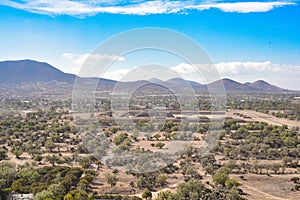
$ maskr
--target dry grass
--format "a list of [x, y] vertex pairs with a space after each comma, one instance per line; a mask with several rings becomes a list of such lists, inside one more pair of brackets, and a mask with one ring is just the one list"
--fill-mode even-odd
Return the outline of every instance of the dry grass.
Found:
[[240, 188], [247, 194], [247, 199], [252, 200], [296, 200], [300, 199], [300, 191], [292, 191], [293, 186], [294, 188], [294, 183], [289, 180], [295, 176], [300, 176], [298, 175], [275, 175], [269, 176], [265, 175], [247, 174], [242, 176], [244, 176], [246, 180], [241, 180], [238, 175], [231, 176], [238, 179], [241, 184]]

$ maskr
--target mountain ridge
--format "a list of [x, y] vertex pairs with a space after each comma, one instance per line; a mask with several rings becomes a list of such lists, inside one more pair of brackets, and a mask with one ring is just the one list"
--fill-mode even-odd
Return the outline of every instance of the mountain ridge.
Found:
[[258, 80], [252, 83], [244, 83], [250, 86], [258, 89], [262, 88], [267, 91], [275, 91], [282, 92], [286, 91], [286, 90], [277, 86], [271, 84], [263, 80]]
[[[222, 89], [222, 85], [224, 85], [224, 88], [227, 93], [244, 93], [251, 92], [249, 93], [262, 92], [286, 92], [290, 91], [271, 84], [263, 80], [258, 80], [254, 82], [250, 83], [240, 83], [234, 80], [228, 78], [224, 78], [207, 84], [202, 84], [195, 81], [187, 80], [177, 77], [164, 81], [154, 78], [147, 80], [142, 80], [127, 82], [119, 82], [114, 80], [106, 79], [101, 78], [99, 82], [105, 85], [106, 88], [113, 88], [118, 82], [124, 88], [129, 87], [133, 88], [138, 87], [141, 83], [148, 84], [154, 83], [159, 85], [160, 84], [165, 87], [176, 88], [176, 90], [184, 90], [188, 88], [192, 87], [196, 93], [208, 92], [208, 89]], [[65, 82], [70, 84], [74, 83], [77, 77], [80, 79], [89, 80], [98, 80], [98, 78], [81, 78], [73, 74], [65, 73], [49, 64], [45, 62], [40, 62], [33, 60], [19, 60], [15, 61], [0, 61], [0, 84], [13, 84], [35, 82], [47, 82], [52, 81]]]
[[7, 83], [9, 84], [25, 82], [46, 82], [55, 80], [57, 81], [66, 82], [70, 83], [75, 81], [76, 75], [62, 72], [62, 71], [45, 62], [40, 62], [32, 60], [20, 60], [16, 61], [0, 61], [0, 83]]

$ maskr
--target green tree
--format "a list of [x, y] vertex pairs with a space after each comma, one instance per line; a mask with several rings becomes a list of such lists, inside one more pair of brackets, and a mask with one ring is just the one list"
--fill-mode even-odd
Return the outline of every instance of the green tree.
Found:
[[16, 168], [14, 163], [10, 162], [0, 162], [0, 192], [1, 194], [1, 190], [7, 188], [11, 186], [12, 182], [14, 179], [16, 175]]
[[45, 148], [49, 150], [51, 153], [53, 150], [56, 146], [52, 140], [50, 139], [48, 139], [45, 143]]
[[44, 191], [38, 192], [35, 196], [35, 200], [40, 200], [53, 199], [55, 198], [54, 194], [50, 191], [46, 190], [42, 190]]
[[64, 200], [85, 200], [89, 199], [88, 195], [85, 191], [79, 190], [75, 190], [71, 191], [67, 194], [64, 196]]
[[120, 128], [115, 126], [113, 126], [110, 130], [114, 135], [119, 129], [120, 131]]
[[88, 189], [89, 182], [85, 179], [81, 179], [77, 185], [78, 188], [80, 188], [80, 190], [86, 191], [87, 187]]
[[150, 190], [146, 190], [142, 195], [142, 198], [145, 199], [152, 199], [152, 194]]
[[230, 169], [225, 167], [220, 167], [222, 168], [219, 168], [213, 176], [213, 181], [216, 185], [220, 184], [224, 186], [226, 181], [227, 181], [229, 177]]
[[159, 147], [157, 148], [162, 149], [163, 146], [164, 148], [165, 144], [161, 142], [157, 142], [155, 145], [155, 147]]
[[43, 158], [44, 157], [40, 154], [36, 154], [34, 157], [34, 160], [38, 162], [41, 162]]
[[7, 157], [6, 150], [2, 148], [0, 148], [0, 161], [5, 159]]
[[201, 199], [201, 197], [202, 193], [205, 188], [201, 181], [194, 179], [190, 179], [188, 182], [184, 183], [180, 183], [177, 187], [177, 195], [178, 195], [177, 199], [184, 200], [196, 200]]
[[88, 198], [88, 194], [84, 191], [80, 190], [76, 192], [74, 198], [76, 200], [87, 200]]
[[11, 153], [15, 155], [17, 159], [20, 159], [20, 157], [23, 153], [23, 150], [19, 147], [15, 147], [15, 146], [11, 149]]
[[118, 136], [114, 137], [113, 141], [115, 145], [120, 145], [123, 141], [124, 143], [124, 140], [128, 138], [128, 137], [127, 133], [120, 133]]
[[271, 167], [275, 174], [277, 174], [281, 166], [280, 164], [274, 163], [273, 163]]
[[188, 166], [185, 171], [185, 176], [186, 174], [187, 178], [191, 178], [200, 179], [202, 178], [200, 174], [197, 172], [193, 166]]
[[165, 186], [167, 183], [167, 176], [165, 175], [159, 175], [156, 180], [156, 181], [159, 187], [160, 186]]
[[178, 200], [178, 197], [177, 199], [176, 194], [171, 193], [168, 189], [167, 191], [163, 191], [159, 192], [157, 197], [156, 200]]
[[152, 137], [155, 138], [156, 140], [160, 140], [158, 139], [162, 136], [161, 135], [157, 133], [158, 134], [156, 134]]
[[71, 196], [73, 195], [69, 193], [64, 196], [64, 200], [74, 200], [73, 196]]
[[55, 155], [49, 155], [47, 156], [46, 156], [45, 160], [50, 163], [51, 163], [52, 166], [55, 166], [55, 164], [59, 159], [59, 157]]
[[62, 199], [62, 198], [66, 192], [64, 187], [60, 184], [53, 184], [49, 186], [47, 190], [51, 192], [56, 198], [61, 199]]
[[237, 180], [232, 178], [228, 178], [225, 183], [226, 188], [229, 189], [233, 188], [234, 187], [238, 187], [240, 185], [238, 181]]
[[245, 198], [241, 197], [237, 188], [236, 187], [232, 187], [229, 191], [230, 192], [226, 195], [228, 199], [235, 200], [245, 200]]
[[108, 183], [112, 186], [111, 187], [115, 186], [118, 180], [115, 174], [107, 174], [109, 173], [105, 174], [105, 176], [107, 183]]

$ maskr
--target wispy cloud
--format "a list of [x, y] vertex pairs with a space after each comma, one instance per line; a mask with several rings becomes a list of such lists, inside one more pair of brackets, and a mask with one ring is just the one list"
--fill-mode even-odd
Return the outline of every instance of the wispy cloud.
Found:
[[264, 62], [223, 62], [216, 64], [215, 65], [218, 70], [220, 73], [229, 74], [235, 74], [243, 72], [249, 73], [268, 72], [279, 72], [284, 70], [284, 66], [282, 66], [278, 64], [273, 64], [272, 62], [268, 61]]
[[[62, 58], [68, 62], [72, 67], [71, 69], [67, 70], [68, 72], [78, 74], [83, 65], [89, 65], [89, 68], [92, 68], [92, 66], [96, 66], [104, 60], [109, 61], [125, 61], [125, 58], [121, 56], [114, 55], [100, 54], [92, 54], [88, 53], [82, 54], [66, 53], [62, 53]], [[92, 76], [94, 74], [90, 75]], [[95, 72], [96, 73], [97, 69]], [[92, 71], [90, 72], [93, 73]]]
[[240, 74], [247, 74], [270, 73], [288, 73], [292, 72], [293, 74], [296, 73], [300, 74], [300, 66], [295, 65], [291, 65], [275, 64], [270, 61], [260, 62], [247, 62], [238, 61], [234, 62], [222, 62], [211, 65], [207, 64], [194, 64], [194, 65], [183, 63], [179, 64], [175, 66], [171, 67], [171, 69], [183, 75], [193, 75], [197, 71], [203, 72], [209, 70], [209, 68], [214, 67], [217, 69], [217, 70], [222, 76]]
[[283, 2], [275, 1], [273, 2], [242, 2], [222, 3], [205, 4], [201, 5], [192, 5], [191, 8], [194, 9], [204, 10], [212, 8], [216, 8], [221, 10], [224, 12], [231, 12], [242, 13], [261, 12], [267, 12], [273, 9], [278, 7], [282, 7], [288, 5], [293, 5], [296, 3], [290, 2]]
[[[260, 62], [245, 62], [238, 61], [234, 62], [222, 62], [214, 64], [214, 66], [218, 71], [221, 77], [228, 77], [241, 82], [245, 82], [253, 80], [264, 79], [268, 80], [284, 87], [297, 89], [297, 86], [299, 81], [300, 69], [300, 65], [275, 64], [270, 61]], [[199, 72], [204, 72], [213, 66], [212, 65], [198, 64], [191, 65], [191, 64], [182, 63], [175, 66], [171, 67], [171, 69], [179, 73], [183, 77], [187, 79], [192, 80], [199, 82], [205, 83], [205, 80], [199, 80], [199, 76], [194, 76]], [[286, 81], [284, 77], [289, 77], [289, 81]], [[215, 79], [220, 78], [216, 75]]]
[[65, 53], [61, 56], [65, 59], [72, 62], [73, 64], [78, 65], [80, 66], [84, 64], [84, 62], [88, 61], [89, 62], [95, 61], [95, 62], [106, 59], [108, 60], [117, 61], [123, 61], [126, 59], [123, 57], [115, 55], [111, 55], [95, 54], [94, 54], [87, 53], [83, 54]]
[[[237, 61], [235, 62], [222, 62], [215, 64], [193, 64], [181, 63], [177, 65], [169, 67], [168, 70], [161, 68], [159, 72], [154, 72], [154, 68], [150, 68], [148, 69], [135, 67], [131, 68], [122, 68], [111, 70], [104, 74], [104, 78], [107, 78], [117, 80], [121, 80], [125, 78], [126, 80], [130, 81], [142, 79], [158, 78], [162, 80], [167, 80], [171, 78], [180, 77], [190, 80], [194, 80], [200, 82], [205, 80], [199, 80], [199, 74], [205, 75], [205, 73], [215, 67], [219, 73], [221, 77], [231, 77], [246, 76], [255, 78], [259, 78], [258, 76], [262, 74], [271, 74], [281, 76], [297, 75], [298, 77], [300, 74], [300, 66], [294, 65], [289, 65], [275, 64], [269, 61], [261, 62], [245, 62]], [[220, 78], [217, 73], [215, 78], [216, 80]]]
[[281, 7], [289, 5], [293, 5], [296, 3], [289, 1], [243, 2], [229, 2], [225, 3], [216, 1], [186, 1], [156, 0], [152, 1], [136, 0], [132, 1], [114, 0], [110, 1], [106, 0], [90, 0], [92, 1], [84, 0], [25, 0], [21, 1], [15, 0], [0, 0], [0, 5], [8, 6], [24, 10], [35, 13], [51, 15], [58, 15], [85, 16], [94, 15], [98, 13], [125, 14], [139, 15], [160, 14], [183, 13], [187, 13], [192, 10], [199, 10], [197, 11], [207, 10], [213, 8], [218, 9], [224, 12], [248, 13], [253, 12], [266, 12], [278, 7]]
[[122, 68], [124, 69], [119, 69], [107, 72], [103, 75], [103, 78], [111, 79], [112, 80], [116, 80], [120, 81], [124, 79], [124, 75], [125, 77], [127, 73], [128, 74], [131, 70], [128, 68]]
[[[124, 81], [147, 80], [151, 78], [158, 78], [162, 80], [167, 80], [171, 78], [180, 77], [185, 79], [203, 83], [208, 83], [221, 78], [230, 78], [240, 82], [245, 82], [263, 79], [282, 87], [292, 89], [299, 90], [298, 86], [300, 73], [300, 65], [277, 64], [270, 61], [259, 62], [247, 61], [249, 62], [236, 61], [234, 62], [222, 62], [214, 64], [194, 64], [180, 63], [180, 64], [164, 68], [160, 66], [146, 68], [134, 66], [135, 67], [122, 66], [117, 66], [101, 74], [101, 77], [116, 80]], [[80, 55], [78, 54], [66, 53], [62, 56], [67, 60], [73, 63], [74, 68], [66, 70], [69, 72], [77, 74], [80, 70], [81, 65], [79, 65], [86, 54]], [[108, 56], [100, 55], [94, 58], [105, 59], [119, 60], [123, 61], [124, 57]], [[219, 74], [214, 74], [214, 77], [205, 77], [206, 72], [210, 71], [212, 67], [216, 68]], [[85, 76], [97, 76], [97, 70], [92, 71], [92, 73], [89, 73]], [[288, 77], [289, 81], [282, 77]]]

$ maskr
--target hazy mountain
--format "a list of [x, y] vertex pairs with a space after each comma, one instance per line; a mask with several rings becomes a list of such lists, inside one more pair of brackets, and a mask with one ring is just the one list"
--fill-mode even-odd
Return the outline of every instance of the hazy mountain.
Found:
[[262, 90], [257, 88], [255, 88], [249, 85], [240, 83], [230, 79], [227, 78], [213, 82], [209, 84], [208, 85], [209, 88], [216, 89], [221, 89], [222, 83], [223, 83], [225, 90], [228, 93], [238, 93], [255, 92], [262, 92]]
[[[238, 93], [271, 92], [281, 92], [288, 91], [261, 80], [251, 83], [247, 83], [243, 84], [227, 78], [210, 83], [207, 86], [194, 81], [191, 81], [180, 78], [173, 78], [165, 81], [155, 78], [148, 80], [143, 80], [128, 82], [120, 82], [108, 79], [90, 78], [77, 78], [76, 82], [84, 85], [93, 87], [93, 85], [98, 85], [98, 88], [104, 89], [106, 91], [110, 91], [114, 90], [121, 93], [124, 91], [134, 91], [139, 89], [139, 93], [143, 91], [147, 93], [152, 93], [155, 89], [158, 94], [160, 92], [165, 93], [190, 90], [192, 88], [197, 93], [209, 92], [207, 88], [217, 90], [223, 90], [223, 85], [227, 93]], [[19, 61], [6, 61], [0, 62], [0, 84], [7, 84], [5, 85], [23, 83], [48, 82], [55, 81], [68, 83], [72, 87], [77, 75], [65, 73], [46, 63], [29, 60], [21, 60]]]
[[269, 83], [263, 80], [259, 80], [257, 81], [256, 81], [252, 83], [245, 83], [245, 85], [251, 86], [251, 87], [265, 91], [276, 92], [281, 92], [288, 91], [284, 89], [276, 86], [272, 85]]
[[252, 83], [250, 83], [248, 82], [243, 84], [227, 78], [221, 80], [219, 80], [212, 83], [208, 84], [209, 88], [213, 88], [216, 89], [221, 86], [222, 81], [226, 92], [229, 93], [239, 93], [256, 92], [260, 93], [265, 92], [284, 92], [288, 90], [286, 90], [271, 84], [265, 81], [261, 80], [256, 81]]
[[113, 88], [117, 81], [106, 79], [92, 78], [94, 77], [88, 78], [79, 78], [73, 74], [65, 73], [52, 66], [47, 63], [30, 60], [22, 60], [18, 61], [6, 61], [0, 62], [0, 84], [15, 84], [24, 83], [51, 82], [55, 81], [60, 82], [64, 82], [71, 86], [73, 86], [75, 79], [77, 84], [78, 85], [89, 85], [94, 86], [98, 85], [100, 88], [108, 90]]
[[167, 87], [174, 88], [178, 88], [178, 90], [182, 90], [182, 91], [186, 90], [190, 90], [191, 87], [196, 93], [208, 92], [206, 85], [204, 85], [194, 81], [187, 80], [180, 78], [173, 78], [166, 81], [165, 80], [165, 84]]
[[163, 81], [157, 78], [152, 78], [148, 80], [149, 82], [154, 83], [159, 83], [163, 82]]
[[168, 80], [165, 82], [176, 84], [189, 84], [193, 86], [201, 86], [203, 85], [199, 83], [194, 81], [187, 80], [180, 78], [173, 78]]
[[34, 61], [32, 60], [22, 60], [18, 61], [6, 61], [0, 62], [0, 83], [10, 84], [26, 82], [47, 82], [55, 80], [61, 82], [67, 82], [72, 83], [76, 76], [72, 74], [65, 73], [48, 64], [48, 63]]

